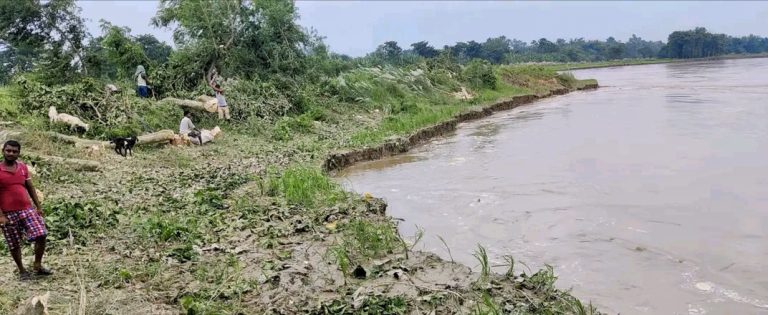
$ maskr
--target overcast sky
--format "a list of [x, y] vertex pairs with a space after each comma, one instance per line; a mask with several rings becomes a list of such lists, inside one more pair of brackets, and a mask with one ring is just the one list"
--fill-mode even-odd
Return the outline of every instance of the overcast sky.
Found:
[[[404, 49], [414, 42], [425, 40], [438, 48], [459, 41], [483, 41], [487, 38], [501, 35], [526, 41], [545, 37], [549, 39], [566, 38], [604, 39], [611, 36], [624, 41], [633, 34], [652, 40], [665, 40], [669, 32], [703, 26], [714, 32], [740, 36], [752, 34], [768, 36], [768, 2], [754, 1], [737, 2], [691, 1], [678, 2], [658, 1], [625, 2], [611, 1], [582, 2], [445, 1], [297, 1], [301, 25], [316, 29], [334, 51], [354, 56], [361, 56], [388, 40], [397, 41]], [[172, 42], [170, 30], [152, 28], [149, 23], [157, 8], [157, 1], [79, 1], [83, 16], [88, 19], [87, 25], [92, 34], [100, 34], [98, 20], [105, 19], [116, 25], [131, 27], [133, 34], [151, 33], [163, 41]]]

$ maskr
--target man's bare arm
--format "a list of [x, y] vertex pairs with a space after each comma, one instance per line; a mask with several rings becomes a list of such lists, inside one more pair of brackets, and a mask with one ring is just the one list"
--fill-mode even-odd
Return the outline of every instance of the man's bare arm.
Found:
[[36, 189], [35, 189], [31, 179], [27, 179], [25, 182], [25, 185], [28, 191], [28, 192], [34, 203], [38, 212], [42, 215], [42, 207], [38, 197]]

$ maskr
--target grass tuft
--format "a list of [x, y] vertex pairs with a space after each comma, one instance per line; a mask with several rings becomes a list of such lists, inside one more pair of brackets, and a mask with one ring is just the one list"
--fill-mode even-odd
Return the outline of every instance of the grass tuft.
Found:
[[321, 206], [331, 204], [342, 199], [345, 195], [340, 186], [324, 174], [319, 168], [315, 168], [304, 166], [295, 166], [284, 170], [280, 176], [272, 176], [267, 179], [267, 191], [270, 196], [284, 196], [289, 203], [310, 207]]

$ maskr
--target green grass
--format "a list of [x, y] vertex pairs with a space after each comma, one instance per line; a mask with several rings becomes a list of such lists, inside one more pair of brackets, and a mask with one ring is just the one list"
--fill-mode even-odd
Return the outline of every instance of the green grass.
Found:
[[447, 105], [443, 106], [427, 107], [421, 109], [415, 113], [405, 113], [389, 116], [382, 121], [377, 127], [361, 131], [351, 136], [350, 143], [353, 146], [362, 146], [382, 143], [386, 139], [393, 136], [402, 136], [410, 134], [421, 128], [433, 125], [450, 119], [462, 109], [468, 107], [459, 105]]
[[583, 80], [577, 80], [574, 85], [573, 87], [579, 89], [579, 88], [583, 88], [587, 86], [593, 85], [597, 85], [598, 83], [598, 81], [594, 79], [585, 79]]
[[399, 250], [407, 251], [402, 240], [397, 233], [393, 224], [387, 221], [383, 222], [377, 222], [355, 219], [341, 227], [342, 235], [339, 244], [330, 247], [326, 255], [332, 258], [346, 277], [349, 273], [351, 267], [375, 259], [394, 253]]
[[[499, 82], [495, 89], [482, 89], [476, 92], [475, 97], [469, 101], [461, 101], [449, 98], [434, 98], [408, 110], [395, 110], [393, 115], [386, 116], [377, 126], [359, 131], [350, 137], [349, 145], [353, 147], [374, 145], [382, 143], [387, 139], [396, 136], [407, 136], [422, 128], [428, 127], [449, 120], [466, 109], [482, 104], [491, 103], [505, 98], [532, 93], [531, 89]], [[385, 108], [391, 107], [381, 106]]]
[[474, 315], [499, 315], [503, 314], [500, 306], [496, 304], [496, 303], [492, 298], [487, 292], [483, 292], [482, 297], [480, 302], [476, 304], [471, 314]]
[[304, 206], [308, 208], [332, 204], [340, 200], [344, 197], [344, 193], [340, 186], [323, 173], [320, 169], [307, 166], [294, 166], [284, 170], [281, 175], [273, 175], [267, 178], [267, 194], [274, 196], [282, 196], [290, 203]]
[[372, 222], [360, 220], [354, 220], [344, 227], [345, 242], [356, 256], [366, 258], [378, 258], [386, 254], [392, 253], [397, 249], [401, 248], [402, 244], [392, 224], [388, 222]]
[[480, 265], [480, 276], [478, 280], [478, 284], [482, 285], [486, 284], [489, 280], [489, 276], [491, 273], [489, 260], [486, 249], [482, 246], [478, 244], [478, 247], [473, 254], [473, 255], [478, 261]]
[[529, 89], [518, 86], [515, 86], [501, 82], [499, 82], [496, 89], [484, 89], [477, 93], [475, 100], [479, 103], [486, 103], [496, 101], [500, 99], [519, 95], [523, 95], [532, 93], [533, 92]]
[[0, 86], [0, 119], [6, 119], [15, 115], [18, 114], [18, 103], [13, 95], [12, 87], [6, 86]]

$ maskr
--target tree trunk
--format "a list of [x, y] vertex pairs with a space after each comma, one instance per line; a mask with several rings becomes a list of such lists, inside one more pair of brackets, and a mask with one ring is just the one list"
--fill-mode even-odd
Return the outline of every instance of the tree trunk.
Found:
[[165, 142], [168, 143], [174, 138], [175, 134], [172, 130], [162, 130], [157, 132], [156, 132], [139, 136], [138, 139], [137, 145], [142, 144], [149, 144]]
[[0, 142], [5, 142], [6, 140], [10, 140], [17, 137], [22, 133], [18, 131], [8, 130], [0, 130]]
[[[103, 147], [114, 148], [114, 145], [108, 141], [101, 141], [85, 139], [53, 132], [47, 132], [46, 134], [51, 137], [73, 144], [78, 148], [82, 147], [99, 146]], [[170, 142], [175, 135], [173, 131], [169, 130], [162, 130], [160, 131], [139, 136], [136, 145], [153, 144], [153, 143]]]
[[98, 171], [101, 169], [101, 165], [99, 162], [87, 160], [66, 158], [55, 156], [42, 155], [34, 153], [29, 152], [25, 152], [24, 155], [35, 158], [37, 158], [45, 162], [52, 163], [67, 165], [76, 171]]
[[54, 132], [46, 132], [45, 134], [52, 138], [54, 138], [69, 143], [73, 144], [77, 147], [84, 147], [96, 145], [102, 146], [104, 142], [108, 144], [108, 142], [104, 141], [93, 140], [80, 138], [73, 136], [66, 135]]
[[[173, 98], [166, 98], [161, 101], [164, 102], [169, 102], [177, 105], [181, 107], [196, 110], [202, 111], [211, 112], [211, 113], [216, 112], [216, 107], [214, 103], [213, 106], [210, 105], [211, 100], [210, 99], [205, 102], [198, 101], [194, 100], [185, 100]], [[203, 99], [202, 97], [198, 97], [198, 99]], [[212, 100], [215, 101], [215, 99]]]

